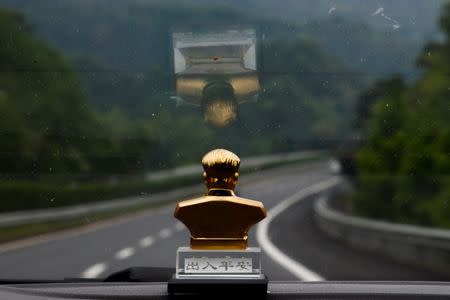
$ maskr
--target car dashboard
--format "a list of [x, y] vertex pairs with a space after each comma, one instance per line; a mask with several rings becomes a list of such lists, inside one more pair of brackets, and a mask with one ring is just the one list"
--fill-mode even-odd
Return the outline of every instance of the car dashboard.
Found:
[[[273, 282], [269, 283], [267, 295], [261, 298], [270, 299], [398, 299], [450, 299], [450, 284], [442, 282], [337, 282], [325, 281], [323, 282]], [[66, 299], [163, 299], [186, 298], [198, 298], [204, 296], [209, 299], [234, 297], [256, 299], [251, 295], [246, 295], [245, 291], [238, 295], [227, 294], [216, 295], [212, 294], [168, 295], [167, 290], [167, 283], [145, 283], [141, 282], [129, 283], [112, 282], [108, 283], [81, 282], [81, 283], [12, 284], [0, 286], [0, 299], [23, 300]]]

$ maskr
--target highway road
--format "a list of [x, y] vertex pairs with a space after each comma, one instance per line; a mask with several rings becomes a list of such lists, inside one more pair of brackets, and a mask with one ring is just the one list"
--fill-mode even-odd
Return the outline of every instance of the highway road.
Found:
[[[351, 249], [341, 243], [328, 238], [317, 229], [312, 220], [312, 203], [316, 197], [310, 194], [314, 191], [326, 191], [327, 186], [335, 180], [327, 162], [312, 163], [286, 166], [245, 175], [238, 189], [239, 196], [263, 201], [272, 217], [258, 228], [251, 229], [249, 242], [250, 246], [261, 246], [264, 252], [262, 261], [263, 271], [271, 280], [437, 280], [445, 279], [431, 273], [394, 262], [374, 254]], [[54, 239], [34, 239], [32, 243], [18, 244], [24, 246], [11, 247], [6, 252], [0, 245], [0, 278], [61, 279], [67, 277], [101, 278], [113, 272], [133, 266], [174, 267], [177, 247], [189, 245], [189, 233], [173, 216], [175, 203], [163, 208], [120, 219], [57, 235]], [[304, 199], [288, 207], [284, 203], [297, 193], [304, 194]]]

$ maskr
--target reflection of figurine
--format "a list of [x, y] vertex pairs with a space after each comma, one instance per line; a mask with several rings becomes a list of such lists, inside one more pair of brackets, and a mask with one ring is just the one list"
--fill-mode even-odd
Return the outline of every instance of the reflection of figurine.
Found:
[[238, 197], [233, 193], [239, 176], [238, 171], [240, 163], [240, 158], [230, 151], [222, 149], [217, 149], [208, 153], [203, 157], [202, 164], [205, 172], [204, 173], [205, 182], [208, 189], [208, 194], [202, 197], [178, 203], [175, 213], [175, 217], [185, 224], [189, 229], [191, 233], [191, 248], [196, 249], [243, 249], [247, 248], [248, 230], [255, 224], [266, 217], [266, 210], [261, 202]]
[[219, 127], [223, 127], [234, 121], [237, 117], [237, 104], [233, 87], [228, 83], [217, 81], [219, 82], [214, 81], [207, 84], [203, 90], [202, 109], [205, 121]]
[[205, 121], [217, 127], [226, 127], [238, 118], [238, 105], [245, 102], [256, 100], [261, 89], [259, 77], [257, 71], [257, 39], [255, 29], [244, 29], [238, 30], [230, 28], [218, 30], [198, 32], [183, 32], [173, 33], [172, 39], [174, 50], [174, 65], [176, 81], [176, 94], [177, 103], [188, 103], [200, 106]]

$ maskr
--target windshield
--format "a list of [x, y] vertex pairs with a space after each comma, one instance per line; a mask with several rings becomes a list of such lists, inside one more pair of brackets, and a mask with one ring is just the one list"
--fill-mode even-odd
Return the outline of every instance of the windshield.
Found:
[[[0, 0], [0, 278], [62, 279], [67, 277], [100, 278], [131, 266], [175, 267], [177, 247], [189, 247], [192, 232], [173, 216], [177, 202], [207, 194], [201, 162], [206, 152], [223, 147], [240, 157], [239, 181], [234, 192], [239, 196], [263, 202], [268, 217], [248, 232], [248, 245], [262, 249], [261, 270], [272, 280], [446, 280], [450, 278], [450, 2], [445, 0], [301, 0], [297, 1], [255, 0], [237, 1], [79, 0]], [[213, 217], [203, 216], [207, 225]]]

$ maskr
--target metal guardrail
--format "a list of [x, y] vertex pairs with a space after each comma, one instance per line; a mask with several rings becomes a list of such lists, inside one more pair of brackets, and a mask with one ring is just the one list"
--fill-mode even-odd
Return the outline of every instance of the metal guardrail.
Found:
[[29, 211], [5, 213], [0, 214], [0, 228], [2, 227], [26, 224], [44, 221], [53, 221], [73, 218], [99, 212], [105, 212], [145, 204], [158, 203], [167, 200], [167, 201], [180, 198], [187, 197], [202, 191], [202, 186], [192, 186], [194, 187], [180, 188], [172, 191], [159, 193], [152, 195], [129, 197], [114, 199], [105, 201], [101, 201], [89, 204], [83, 204], [57, 208], [41, 209]]
[[315, 202], [314, 209], [316, 223], [321, 230], [330, 236], [343, 241], [354, 247], [369, 250], [392, 258], [401, 262], [425, 268], [429, 270], [446, 276], [450, 276], [450, 230], [437, 229], [372, 220], [364, 218], [347, 215], [330, 207], [328, 197], [322, 197]]
[[[241, 158], [241, 171], [261, 167], [268, 164], [275, 163], [279, 163], [295, 161], [310, 158], [321, 153], [322, 152], [316, 151], [303, 151], [299, 152], [284, 153], [251, 157]], [[202, 167], [198, 164], [187, 166], [171, 169], [148, 173], [145, 178], [148, 180], [158, 180], [165, 179], [173, 177], [188, 176], [197, 174], [201, 174], [203, 171]]]
[[[44, 221], [52, 221], [77, 217], [93, 213], [110, 211], [145, 204], [155, 203], [183, 198], [202, 192], [204, 187], [200, 184], [195, 186], [180, 188], [171, 191], [158, 193], [157, 194], [122, 198], [96, 202], [88, 204], [82, 204], [64, 207], [3, 213], [0, 214], [0, 228], [10, 226], [26, 224]], [[241, 164], [244, 170], [263, 167], [275, 163], [280, 163], [296, 161], [303, 159], [313, 158], [321, 153], [316, 151], [304, 151], [291, 153], [268, 155], [241, 159]], [[201, 174], [202, 170], [199, 166], [195, 165], [150, 173], [146, 175], [146, 179], [150, 181], [157, 180], [163, 180], [176, 177], [186, 177]]]

